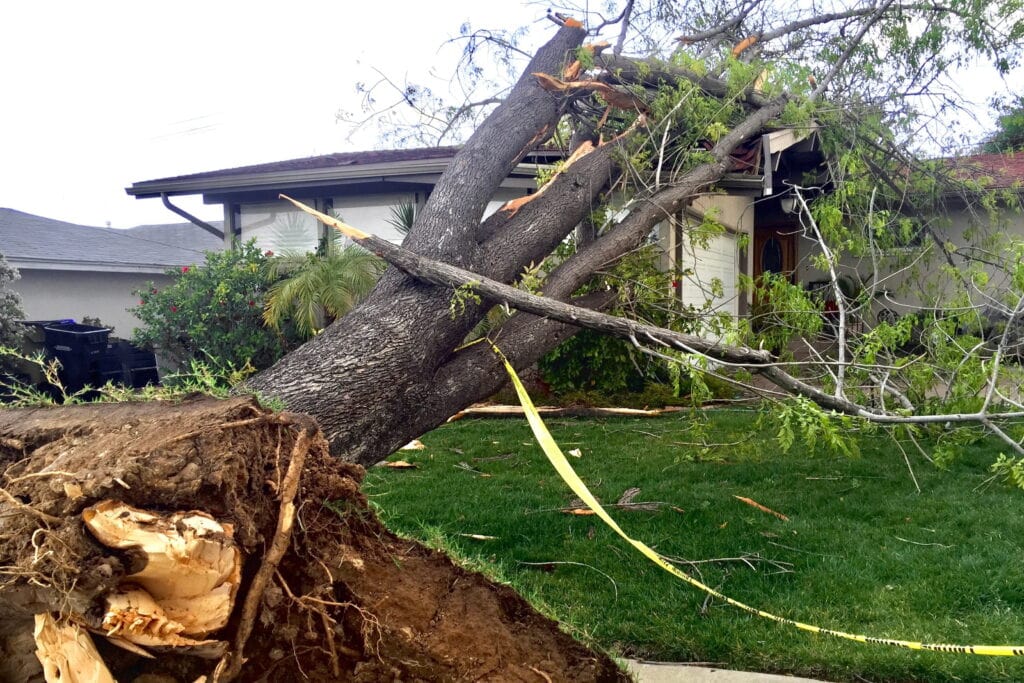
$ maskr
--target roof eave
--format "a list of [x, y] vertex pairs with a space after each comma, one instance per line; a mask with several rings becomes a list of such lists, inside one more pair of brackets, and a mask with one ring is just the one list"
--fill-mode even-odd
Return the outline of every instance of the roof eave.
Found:
[[[299, 170], [249, 173], [210, 178], [187, 177], [137, 182], [126, 188], [126, 193], [138, 199], [159, 197], [163, 194], [170, 196], [212, 193], [222, 193], [235, 190], [269, 189], [324, 185], [341, 182], [346, 183], [365, 178], [369, 180], [386, 179], [392, 182], [401, 181], [403, 177], [410, 177], [441, 174], [445, 171], [452, 159], [434, 159]], [[534, 164], [519, 164], [511, 175], [534, 176], [543, 165]]]

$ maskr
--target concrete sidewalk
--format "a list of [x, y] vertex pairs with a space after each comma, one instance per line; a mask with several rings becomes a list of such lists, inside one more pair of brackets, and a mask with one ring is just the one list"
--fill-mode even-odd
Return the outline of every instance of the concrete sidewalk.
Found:
[[625, 660], [626, 668], [635, 678], [638, 683], [823, 683], [819, 680], [762, 673], [736, 671], [689, 665], [682, 663], [643, 662], [634, 660]]

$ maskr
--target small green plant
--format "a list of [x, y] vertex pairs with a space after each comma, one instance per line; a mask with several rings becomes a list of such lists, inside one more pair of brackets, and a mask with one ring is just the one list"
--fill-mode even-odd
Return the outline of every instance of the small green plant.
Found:
[[266, 267], [267, 279], [273, 282], [267, 293], [263, 316], [264, 322], [279, 334], [287, 336], [292, 328], [299, 337], [307, 339], [317, 334], [333, 321], [347, 313], [368, 294], [378, 280], [386, 265], [383, 261], [356, 244], [341, 244], [333, 230], [326, 234], [316, 253], [280, 255], [268, 260]]
[[[19, 347], [24, 334], [24, 327], [18, 323], [26, 316], [21, 308], [20, 296], [11, 288], [11, 284], [20, 278], [18, 271], [10, 266], [2, 254], [0, 254], [0, 346]], [[3, 362], [0, 358], [0, 372], [5, 368]]]
[[449, 306], [449, 313], [452, 321], [464, 314], [469, 305], [480, 305], [482, 301], [481, 297], [475, 291], [476, 282], [469, 282], [460, 286], [454, 290]]
[[[0, 375], [0, 395], [6, 404], [13, 407], [23, 407], [60, 404], [65, 405], [80, 402], [83, 396], [92, 390], [87, 386], [75, 392], [69, 393], [59, 377], [60, 363], [57, 359], [46, 357], [43, 353], [27, 354], [12, 347], [0, 345], [0, 364], [4, 364], [13, 369], [14, 373]], [[33, 375], [42, 379], [39, 383], [35, 384], [28, 380]]]

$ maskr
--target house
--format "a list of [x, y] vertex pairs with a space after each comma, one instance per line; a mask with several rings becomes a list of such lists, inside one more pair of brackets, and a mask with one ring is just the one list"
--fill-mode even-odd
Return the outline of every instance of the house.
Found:
[[[1024, 152], [1002, 154], [977, 154], [940, 160], [937, 172], [959, 181], [969, 181], [985, 192], [992, 191], [995, 202], [982, 202], [976, 193], [949, 188], [937, 198], [942, 208], [926, 216], [908, 216], [915, 230], [904, 243], [876, 250], [874, 254], [860, 258], [845, 256], [839, 267], [840, 275], [871, 289], [874, 295], [869, 308], [857, 316], [868, 328], [881, 321], [891, 321], [920, 310], [932, 310], [948, 305], [959, 279], [946, 270], [947, 262], [933, 243], [936, 237], [955, 254], [954, 263], [962, 272], [971, 258], [984, 276], [969, 294], [970, 305], [988, 319], [1006, 319], [1010, 313], [998, 296], [1009, 289], [1011, 276], [1003, 265], [1011, 255], [1006, 251], [1009, 240], [1024, 241]], [[821, 251], [816, 241], [798, 226], [793, 233], [797, 243], [794, 281], [814, 290], [828, 275], [813, 264]]]
[[[695, 199], [682, 214], [661, 224], [658, 237], [666, 255], [662, 265], [680, 274], [676, 284], [681, 304], [735, 316], [749, 315], [754, 295], [739, 286], [744, 277], [756, 279], [766, 272], [794, 273], [800, 261], [799, 222], [786, 198], [791, 196], [787, 183], [806, 182], [807, 175], [816, 176], [824, 183], [824, 163], [817, 127], [768, 129], [751, 139], [733, 154], [734, 168], [709, 192]], [[708, 220], [725, 230], [709, 232], [700, 228]]]
[[[174, 196], [201, 195], [205, 203], [223, 205], [224, 240], [239, 239], [244, 242], [255, 238], [260, 248], [277, 252], [314, 250], [323, 234], [323, 228], [312, 218], [278, 199], [279, 193], [285, 193], [325, 213], [333, 213], [354, 226], [395, 242], [401, 241], [401, 233], [389, 222], [393, 208], [408, 203], [421, 208], [434, 186], [458, 150], [455, 146], [431, 148], [331, 154], [193, 174], [134, 183], [125, 192], [138, 199], [159, 198], [170, 205]], [[492, 212], [509, 200], [533, 192], [537, 169], [562, 156], [556, 151], [531, 153], [505, 180], [487, 209]]]
[[42, 217], [7, 208], [0, 208], [0, 250], [10, 264], [19, 270], [21, 277], [13, 286], [21, 297], [23, 309], [28, 319], [37, 320], [94, 318], [113, 328], [119, 336], [127, 338], [141, 322], [127, 310], [138, 304], [138, 298], [132, 293], [152, 281], [157, 288], [171, 281], [165, 270], [203, 262], [204, 251], [220, 249], [223, 242], [191, 224], [150, 225], [124, 230], [85, 226]]
[[[201, 195], [205, 203], [223, 205], [225, 240], [255, 238], [260, 247], [276, 252], [313, 250], [324, 231], [315, 220], [277, 199], [284, 192], [324, 212], [332, 212], [356, 227], [398, 243], [402, 236], [389, 222], [393, 208], [407, 202], [420, 208], [459, 148], [432, 148], [331, 154], [139, 182], [125, 189], [137, 199], [159, 198], [171, 207], [174, 196]], [[821, 162], [815, 128], [768, 130], [748, 143], [738, 154], [736, 171], [728, 175], [714, 192], [696, 200], [686, 213], [660, 227], [658, 238], [665, 251], [664, 266], [682, 272], [678, 293], [684, 303], [702, 307], [709, 296], [715, 309], [737, 316], [749, 312], [750, 294], [741, 294], [738, 283], [742, 274], [757, 276], [764, 270], [794, 269], [796, 259], [795, 240], [790, 229], [796, 219], [780, 212], [777, 196], [786, 180], [798, 177]], [[537, 170], [564, 157], [559, 150], [540, 149], [529, 154], [503, 182], [487, 210], [496, 211], [504, 202], [533, 192]], [[726, 230], [707, 241], [688, 239], [690, 229], [709, 215]]]

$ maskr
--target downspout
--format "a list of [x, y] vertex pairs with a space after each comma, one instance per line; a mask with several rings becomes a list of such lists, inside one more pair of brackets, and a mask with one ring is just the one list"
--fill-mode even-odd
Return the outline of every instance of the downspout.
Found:
[[172, 204], [169, 199], [167, 193], [161, 193], [161, 199], [163, 204], [166, 208], [197, 226], [210, 233], [222, 240], [224, 239], [224, 233], [212, 225], [204, 221], [182, 209]]

